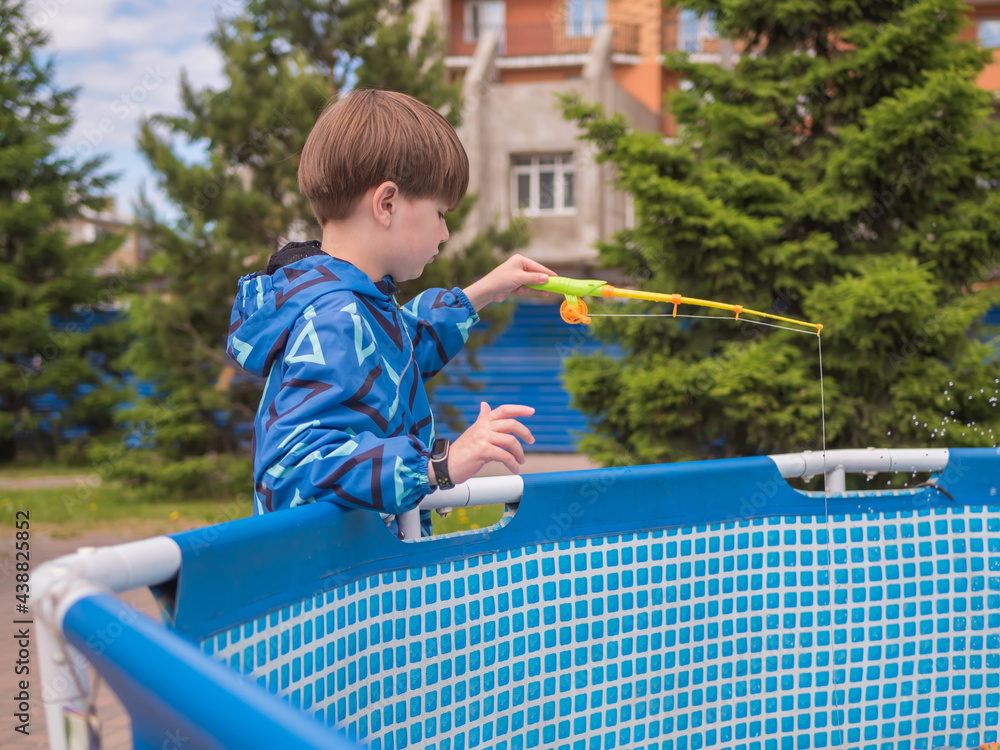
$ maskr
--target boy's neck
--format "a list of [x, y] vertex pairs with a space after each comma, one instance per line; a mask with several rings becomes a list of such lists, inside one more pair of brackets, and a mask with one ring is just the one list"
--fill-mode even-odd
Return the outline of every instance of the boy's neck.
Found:
[[322, 236], [322, 250], [329, 255], [352, 264], [368, 276], [375, 283], [384, 278], [387, 274], [379, 260], [374, 238], [368, 238], [364, 227], [353, 218], [342, 221], [329, 221], [324, 224]]

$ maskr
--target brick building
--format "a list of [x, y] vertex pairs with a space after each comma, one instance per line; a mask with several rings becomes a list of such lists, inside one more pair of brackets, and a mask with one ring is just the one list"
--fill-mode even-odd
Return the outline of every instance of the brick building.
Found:
[[[434, 18], [447, 36], [449, 76], [462, 79], [467, 103], [459, 134], [470, 156], [470, 190], [480, 192], [478, 207], [463, 231], [470, 234], [497, 219], [502, 224], [517, 213], [529, 218], [533, 240], [525, 253], [568, 275], [585, 275], [598, 258], [593, 244], [630, 225], [633, 216], [627, 196], [609, 187], [610, 172], [592, 162], [574, 124], [562, 120], [554, 95], [576, 90], [587, 100], [601, 102], [607, 111], [624, 113], [636, 128], [674, 136], [675, 123], [662, 105], [664, 95], [682, 83], [663, 63], [663, 51], [684, 50], [696, 61], [733, 64], [734, 46], [716, 35], [711, 19], [664, 6], [661, 0], [419, 0], [416, 11], [418, 29]], [[992, 91], [1000, 91], [1000, 3], [972, 0], [971, 22], [960, 35], [996, 50], [993, 63], [981, 74], [980, 85]]]

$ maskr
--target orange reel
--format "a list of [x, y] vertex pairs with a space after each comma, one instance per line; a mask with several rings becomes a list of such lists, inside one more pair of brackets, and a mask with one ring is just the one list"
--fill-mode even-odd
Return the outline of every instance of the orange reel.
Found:
[[577, 304], [571, 304], [568, 300], [564, 300], [560, 307], [560, 314], [562, 319], [569, 324], [587, 324], [591, 323], [591, 318], [587, 316], [588, 309], [586, 303], [582, 300], [578, 300]]

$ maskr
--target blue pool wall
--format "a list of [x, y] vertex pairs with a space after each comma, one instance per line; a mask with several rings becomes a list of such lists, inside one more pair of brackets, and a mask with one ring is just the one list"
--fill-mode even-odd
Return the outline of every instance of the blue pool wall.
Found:
[[528, 476], [520, 508], [506, 527], [420, 542], [399, 542], [372, 516], [320, 505], [176, 535], [185, 559], [175, 590], [161, 592], [175, 630], [248, 679], [372, 748], [557, 747], [679, 748], [721, 746], [770, 750], [828, 746], [919, 748], [976, 745], [997, 740], [1000, 661], [1000, 454], [994, 449], [953, 450], [939, 483], [949, 494], [931, 488], [811, 497], [790, 488], [767, 457]]

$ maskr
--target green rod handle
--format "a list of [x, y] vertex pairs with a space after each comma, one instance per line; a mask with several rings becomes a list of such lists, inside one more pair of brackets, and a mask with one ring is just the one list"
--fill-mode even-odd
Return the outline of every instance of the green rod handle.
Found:
[[535, 289], [574, 297], [593, 296], [601, 296], [602, 290], [608, 283], [602, 280], [580, 280], [564, 277], [552, 276], [543, 284], [529, 284], [525, 286]]

